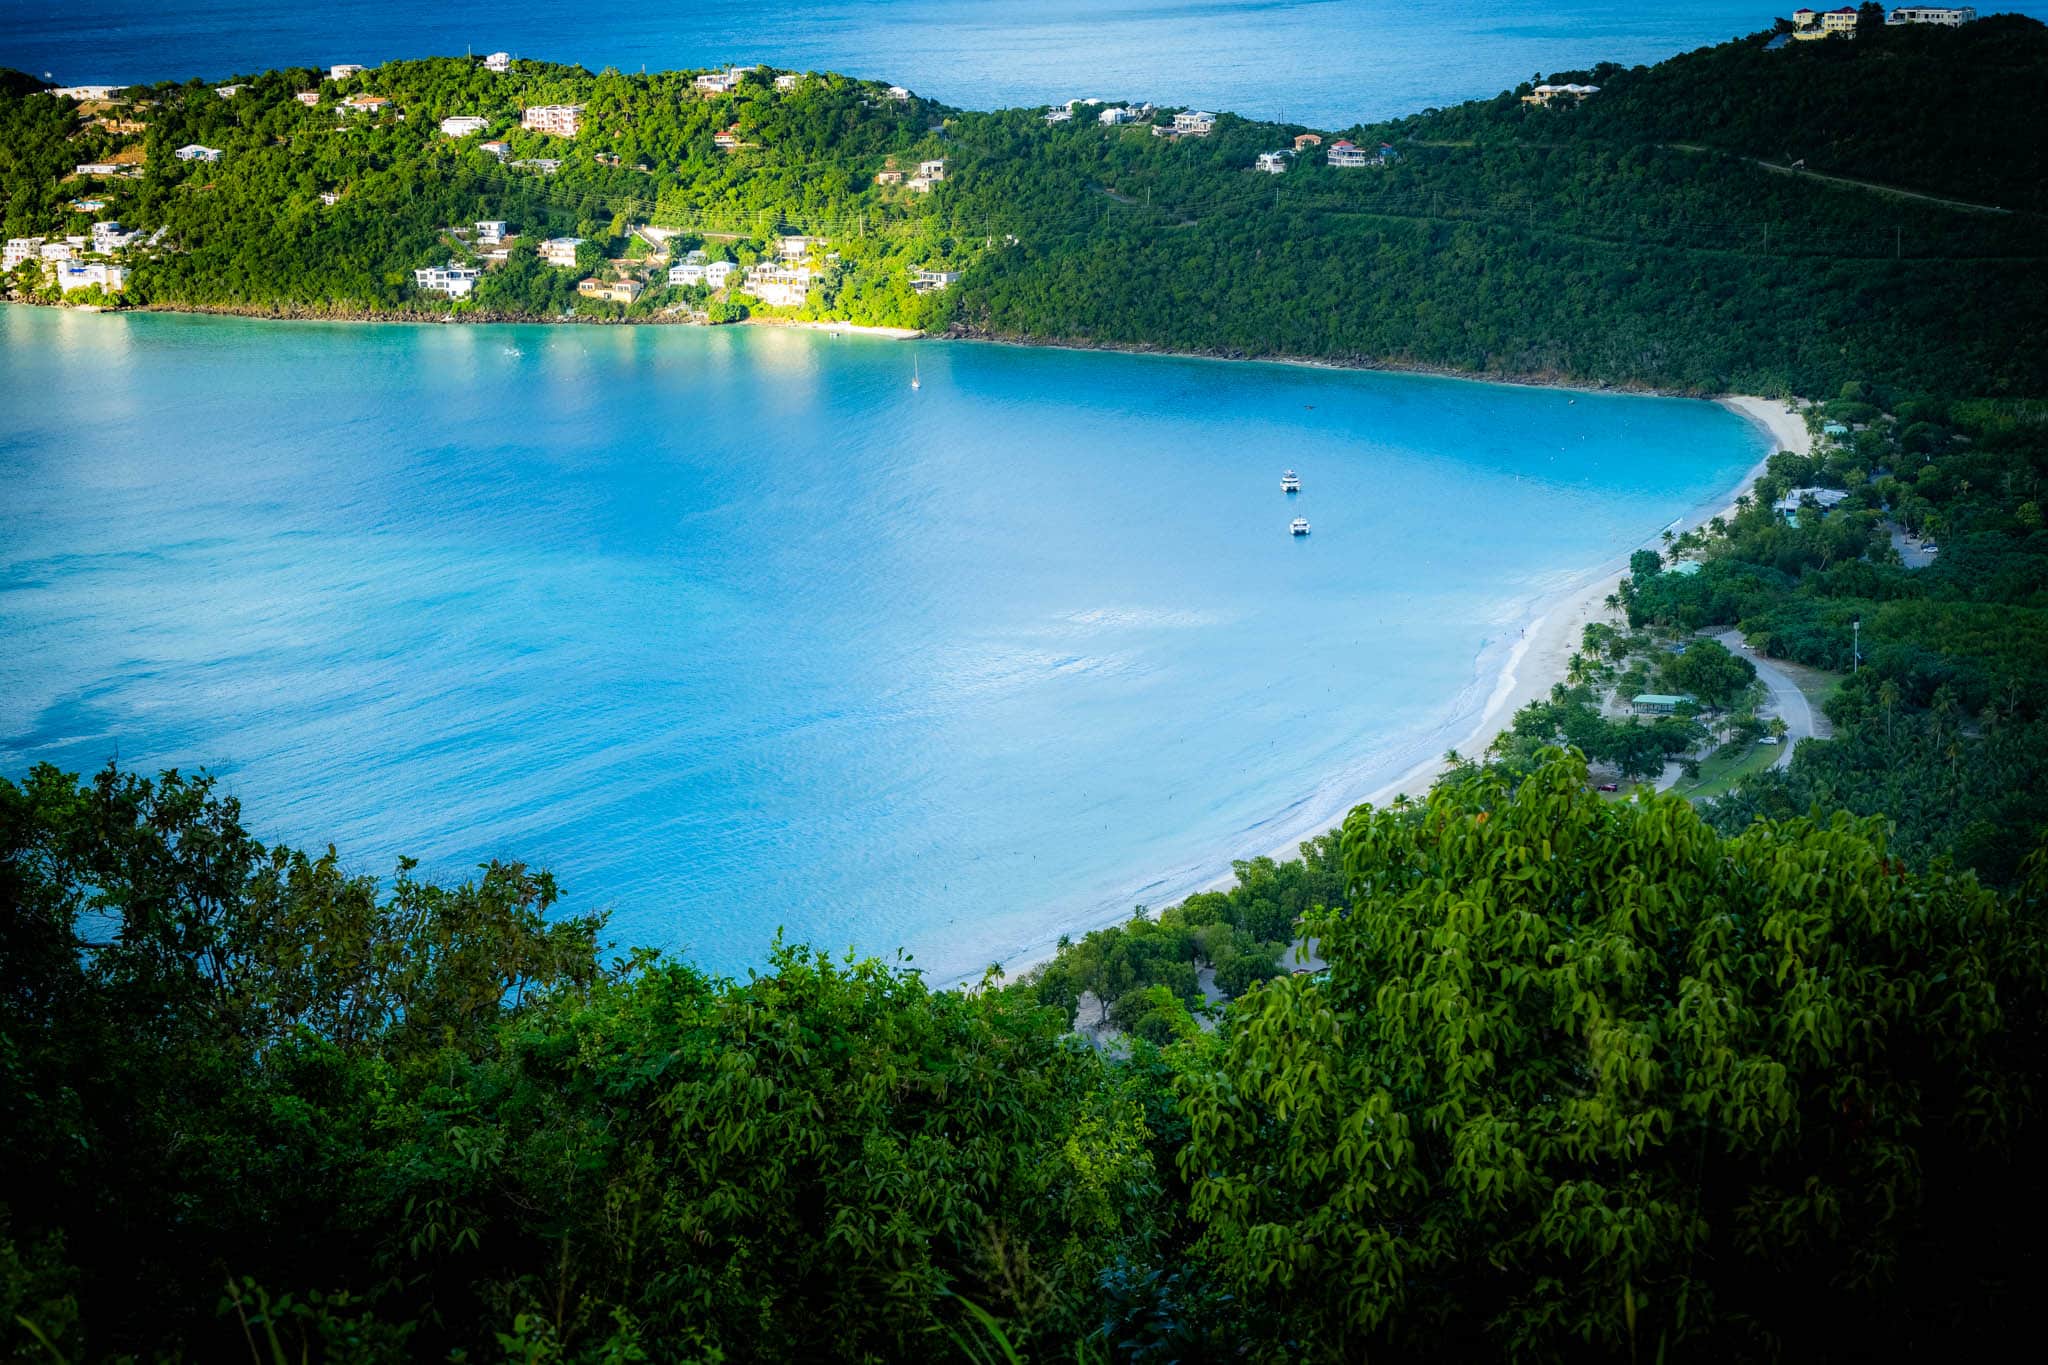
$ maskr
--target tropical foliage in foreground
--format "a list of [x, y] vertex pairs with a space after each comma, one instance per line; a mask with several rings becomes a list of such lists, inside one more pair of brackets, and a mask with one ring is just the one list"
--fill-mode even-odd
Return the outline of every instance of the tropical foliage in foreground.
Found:
[[546, 876], [499, 864], [460, 888], [346, 876], [335, 858], [259, 848], [205, 780], [35, 773], [0, 787], [0, 1309], [10, 1358], [234, 1359], [556, 1361], [997, 1358], [1128, 1360], [1434, 1358], [1849, 1359], [1900, 1347], [1964, 1349], [2032, 1291], [2027, 1247], [2040, 1201], [2044, 856], [2002, 897], [1963, 874], [1902, 868], [1874, 821], [1801, 819], [1722, 837], [1675, 797], [1609, 805], [1586, 790], [1583, 763], [1553, 752], [1526, 775], [1447, 783], [1427, 804], [1354, 814], [1340, 837], [1347, 909], [1310, 913], [1331, 970], [1250, 987], [1214, 1031], [1110, 1056], [1082, 1044], [1030, 985], [939, 993], [903, 969], [778, 946], [765, 973], [725, 981], [649, 952], [604, 962], [597, 920], [559, 914]]

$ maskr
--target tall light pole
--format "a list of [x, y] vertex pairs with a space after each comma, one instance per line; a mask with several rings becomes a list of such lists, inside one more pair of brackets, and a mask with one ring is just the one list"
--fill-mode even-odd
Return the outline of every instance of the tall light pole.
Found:
[[1860, 673], [1860, 617], [1852, 620], [1852, 674]]

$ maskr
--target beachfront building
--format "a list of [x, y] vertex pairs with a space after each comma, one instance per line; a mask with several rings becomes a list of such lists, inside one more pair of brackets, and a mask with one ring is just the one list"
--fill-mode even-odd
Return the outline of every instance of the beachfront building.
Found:
[[341, 102], [341, 107], [345, 112], [374, 114], [381, 113], [390, 103], [389, 97], [371, 94], [358, 94], [349, 96]]
[[1797, 526], [1797, 514], [1810, 503], [1819, 513], [1823, 514], [1846, 499], [1849, 495], [1845, 490], [1817, 487], [1801, 487], [1790, 490], [1772, 504], [1773, 510], [1791, 524]]
[[508, 222], [504, 220], [477, 220], [474, 224], [476, 239], [480, 244], [494, 245], [503, 241], [507, 235]]
[[108, 292], [117, 292], [124, 289], [128, 271], [125, 266], [104, 262], [64, 261], [56, 266], [56, 281], [60, 292], [71, 292], [96, 286]]
[[75, 259], [77, 255], [77, 245], [67, 240], [44, 241], [37, 251], [38, 259], [46, 263], [60, 263]]
[[1594, 85], [1573, 83], [1557, 84], [1545, 84], [1535, 86], [1533, 92], [1522, 97], [1523, 103], [1544, 107], [1560, 104], [1571, 106], [1598, 92], [1600, 87]]
[[25, 261], [41, 259], [39, 254], [47, 239], [43, 237], [8, 238], [0, 252], [0, 271], [11, 272]]
[[1269, 174], [1281, 174], [1285, 172], [1288, 153], [1281, 151], [1258, 153], [1255, 164], [1255, 170]]
[[1631, 700], [1631, 707], [1637, 714], [1666, 715], [1674, 713], [1679, 707], [1695, 702], [1693, 697], [1683, 694], [1665, 694], [1645, 693], [1635, 695]]
[[222, 150], [198, 144], [189, 144], [176, 149], [174, 155], [179, 161], [192, 162], [215, 163], [221, 160]]
[[808, 266], [762, 263], [748, 269], [739, 286], [740, 292], [747, 294], [770, 306], [783, 307], [802, 307], [813, 278]]
[[118, 92], [127, 88], [122, 86], [93, 84], [53, 88], [47, 93], [58, 98], [66, 98], [81, 102], [105, 102], [113, 100]]
[[467, 137], [482, 131], [488, 127], [488, 119], [482, 116], [462, 115], [448, 117], [441, 120], [439, 126], [440, 130], [444, 135], [455, 138]]
[[910, 283], [914, 292], [921, 294], [942, 291], [961, 278], [961, 272], [957, 270], [915, 269], [910, 272]]
[[364, 72], [367, 68], [361, 64], [343, 63], [330, 66], [327, 79], [337, 82], [344, 81]]
[[533, 106], [522, 112], [521, 125], [523, 129], [564, 137], [576, 137], [580, 130], [580, 120], [586, 106], [582, 104]]
[[1206, 136], [1214, 129], [1216, 114], [1204, 111], [1185, 111], [1174, 115], [1172, 129], [1176, 136]]
[[481, 271], [451, 261], [446, 266], [417, 268], [414, 272], [416, 286], [420, 291], [442, 293], [451, 298], [465, 298], [472, 292]]
[[319, 91], [315, 90], [295, 92], [294, 99], [306, 107], [312, 107], [318, 104], [320, 96]]
[[626, 305], [634, 303], [645, 289], [640, 281], [632, 279], [602, 280], [593, 277], [582, 280], [576, 288], [580, 296]]
[[539, 257], [548, 264], [560, 267], [574, 267], [577, 263], [577, 250], [583, 243], [584, 239], [573, 237], [548, 238], [537, 247]]
[[1892, 9], [1887, 16], [1886, 25], [1924, 24], [1942, 26], [1957, 27], [1976, 21], [1977, 11], [1973, 8], [1963, 7], [1957, 8], [1945, 7], [1907, 6]]
[[499, 51], [487, 55], [483, 60], [482, 64], [486, 70], [500, 74], [508, 73], [511, 69], [512, 57], [508, 52]]

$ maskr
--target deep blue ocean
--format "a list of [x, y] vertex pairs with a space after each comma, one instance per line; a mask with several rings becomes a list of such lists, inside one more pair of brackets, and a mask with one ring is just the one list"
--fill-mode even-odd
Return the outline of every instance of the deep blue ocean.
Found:
[[[501, 50], [529, 57], [629, 70], [744, 62], [885, 78], [956, 105], [983, 107], [1027, 105], [1082, 96], [1141, 98], [1338, 127], [1495, 93], [1535, 74], [1584, 67], [1603, 59], [1640, 64], [1765, 28], [1789, 7], [1752, 0], [1694, 0], [1685, 4], [1582, 0], [982, 0], [692, 0], [687, 4], [638, 7], [560, 5], [556, 0], [507, 0], [475, 7], [360, 0], [285, 5], [269, 0], [96, 0], [86, 6], [0, 0], [0, 63], [74, 83], [228, 76], [279, 65], [359, 62]], [[1994, 7], [2048, 17], [2048, 0]]]
[[[0, 307], [0, 769], [205, 766], [222, 775], [264, 838], [341, 848], [352, 869], [383, 874], [405, 852], [446, 878], [497, 855], [551, 865], [576, 909], [611, 907], [618, 941], [684, 948], [719, 970], [757, 963], [773, 933], [883, 953], [903, 945], [942, 978], [1173, 898], [1249, 857], [1326, 826], [1358, 797], [1463, 736], [1531, 605], [1729, 489], [1766, 448], [1763, 433], [1713, 404], [1274, 366], [739, 329], [293, 324]], [[1307, 486], [1291, 501], [1277, 483], [1291, 465]]]

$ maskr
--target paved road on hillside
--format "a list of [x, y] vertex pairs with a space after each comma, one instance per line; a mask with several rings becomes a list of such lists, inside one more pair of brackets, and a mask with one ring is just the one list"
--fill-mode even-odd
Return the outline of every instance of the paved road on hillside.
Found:
[[1739, 632], [1731, 629], [1715, 637], [1733, 653], [1748, 658], [1756, 668], [1758, 677], [1770, 692], [1772, 710], [1786, 722], [1787, 732], [1782, 750], [1772, 764], [1775, 769], [1789, 766], [1795, 745], [1800, 739], [1812, 737], [1816, 734], [1814, 717], [1810, 702], [1790, 676], [1748, 647]]

